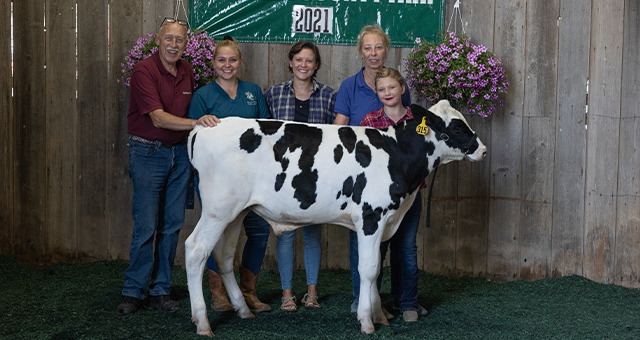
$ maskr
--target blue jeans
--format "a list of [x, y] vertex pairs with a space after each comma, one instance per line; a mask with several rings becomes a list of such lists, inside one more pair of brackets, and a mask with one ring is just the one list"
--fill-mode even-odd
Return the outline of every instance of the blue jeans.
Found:
[[[405, 215], [397, 231], [389, 240], [382, 242], [380, 246], [381, 256], [380, 273], [377, 279], [377, 287], [380, 289], [383, 274], [382, 267], [389, 245], [391, 246], [391, 293], [394, 299], [400, 306], [401, 311], [418, 311], [417, 295], [418, 274], [416, 237], [419, 225], [422, 206], [421, 192], [418, 192], [414, 202]], [[358, 250], [357, 234], [350, 230], [350, 265], [352, 277], [353, 291], [354, 298], [358, 299], [360, 291], [360, 279], [358, 271]]]
[[[129, 140], [129, 154], [130, 168], [129, 173], [133, 186], [133, 201], [132, 212], [134, 223], [129, 258], [130, 263], [125, 273], [125, 280], [122, 295], [143, 299], [148, 294], [154, 296], [170, 294], [172, 282], [172, 272], [179, 232], [184, 222], [187, 187], [190, 173], [190, 165], [185, 144], [168, 148], [158, 145], [151, 145]], [[155, 254], [153, 250], [155, 243]]]
[[[321, 236], [322, 224], [316, 224], [303, 227], [303, 232], [305, 244], [304, 258], [307, 281], [307, 285], [317, 285], [318, 276], [321, 259]], [[294, 246], [296, 230], [283, 232], [278, 238], [277, 249], [277, 257], [281, 281], [282, 289], [292, 289], [292, 283], [294, 259]]]
[[[270, 233], [270, 224], [264, 219], [250, 210], [243, 220], [244, 229], [247, 236], [247, 240], [244, 247], [241, 264], [244, 268], [250, 269], [255, 276], [259, 273], [264, 257]], [[206, 264], [206, 268], [214, 271], [218, 274], [218, 269], [212, 252], [208, 258]], [[194, 177], [194, 184], [200, 203], [202, 203], [198, 186], [197, 177]]]

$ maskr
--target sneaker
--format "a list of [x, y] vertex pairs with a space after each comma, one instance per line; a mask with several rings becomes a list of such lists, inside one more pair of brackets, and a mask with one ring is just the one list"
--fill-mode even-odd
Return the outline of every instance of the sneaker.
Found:
[[403, 318], [405, 322], [417, 322], [418, 320], [418, 312], [416, 311], [407, 311], [403, 312]]
[[[425, 308], [418, 304], [417, 306], [418, 310], [418, 314], [421, 316], [425, 316], [429, 313], [428, 312]], [[397, 311], [400, 310], [400, 306], [396, 303], [398, 302], [394, 302], [392, 305], [392, 309]]]
[[134, 313], [141, 308], [142, 304], [141, 300], [137, 298], [128, 296], [123, 296], [121, 302], [117, 307], [116, 314], [120, 316], [130, 315]]
[[169, 295], [160, 295], [158, 296], [150, 296], [150, 306], [155, 309], [164, 312], [168, 312], [173, 313], [181, 310], [180, 303], [171, 299]]

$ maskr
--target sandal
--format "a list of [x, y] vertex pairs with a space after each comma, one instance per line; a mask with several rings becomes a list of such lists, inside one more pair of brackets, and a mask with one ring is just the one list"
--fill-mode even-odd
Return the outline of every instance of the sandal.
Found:
[[321, 306], [318, 302], [318, 296], [314, 296], [307, 293], [306, 293], [301, 301], [307, 309], [319, 309], [322, 307]]
[[[282, 297], [281, 299], [282, 303], [280, 309], [287, 312], [296, 312], [297, 310], [297, 306], [296, 302], [297, 300], [295, 296], [287, 298], [288, 297]], [[293, 302], [292, 304], [289, 302]]]

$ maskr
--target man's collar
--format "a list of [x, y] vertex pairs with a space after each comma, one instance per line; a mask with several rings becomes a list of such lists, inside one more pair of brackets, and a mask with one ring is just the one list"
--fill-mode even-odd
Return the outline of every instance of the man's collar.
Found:
[[[163, 75], [172, 75], [165, 67], [161, 60], [160, 59], [159, 53], [157, 50], [152, 56], [158, 68]], [[181, 67], [182, 59], [179, 59], [176, 63], [176, 78], [179, 78], [186, 73], [183, 67]]]

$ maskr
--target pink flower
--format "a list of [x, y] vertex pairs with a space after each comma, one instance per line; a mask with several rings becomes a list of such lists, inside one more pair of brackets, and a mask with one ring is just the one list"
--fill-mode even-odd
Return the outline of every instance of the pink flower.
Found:
[[[195, 88], [201, 87], [209, 83], [215, 79], [212, 71], [213, 63], [213, 52], [215, 48], [215, 43], [213, 39], [208, 37], [206, 32], [188, 30], [189, 41], [185, 52], [182, 57], [194, 67], [194, 77], [196, 81]], [[125, 62], [121, 63], [122, 71], [122, 77], [118, 80], [126, 86], [130, 86], [130, 79], [133, 68], [137, 62], [147, 58], [158, 51], [158, 47], [155, 43], [154, 35], [151, 31], [146, 38], [138, 38], [132, 49], [127, 54], [125, 58]]]
[[[472, 43], [470, 38], [465, 35], [457, 35], [453, 32], [448, 32], [441, 36], [443, 43], [435, 43], [416, 39], [417, 46], [412, 49], [408, 58], [403, 61], [406, 77], [410, 88], [415, 89], [419, 97], [432, 103], [441, 98], [448, 98], [456, 101], [467, 108], [483, 117], [491, 115], [494, 111], [499, 99], [499, 94], [505, 92], [509, 86], [505, 76], [505, 71], [501, 64], [501, 60], [490, 52], [484, 45]], [[482, 99], [475, 102], [471, 99], [480, 96]]]

